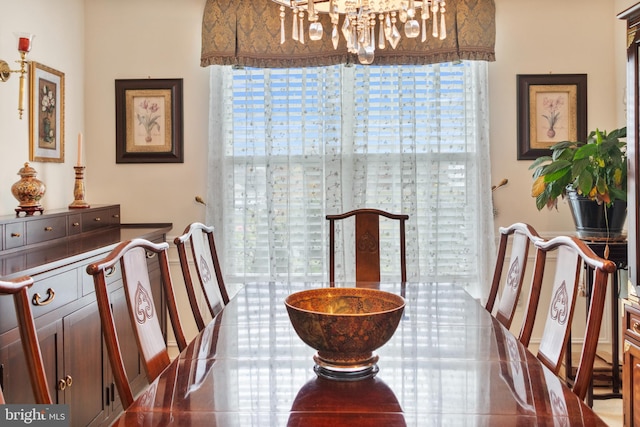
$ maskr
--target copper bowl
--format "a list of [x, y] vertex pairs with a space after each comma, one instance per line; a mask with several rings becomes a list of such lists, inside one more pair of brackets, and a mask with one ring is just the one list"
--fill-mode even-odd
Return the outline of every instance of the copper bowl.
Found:
[[353, 380], [372, 377], [378, 372], [377, 362], [379, 357], [372, 352], [387, 342], [393, 335], [398, 325], [405, 306], [404, 298], [398, 295], [374, 289], [358, 288], [323, 288], [303, 291], [289, 295], [285, 301], [290, 320], [298, 336], [308, 345], [316, 350], [314, 371], [321, 377], [343, 380]]

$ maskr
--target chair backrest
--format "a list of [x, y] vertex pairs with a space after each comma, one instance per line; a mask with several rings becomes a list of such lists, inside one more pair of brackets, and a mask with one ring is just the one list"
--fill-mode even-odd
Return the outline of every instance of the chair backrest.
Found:
[[609, 275], [615, 272], [616, 268], [614, 262], [599, 257], [582, 241], [574, 237], [566, 236], [559, 236], [547, 241], [540, 240], [534, 243], [538, 249], [536, 257], [536, 265], [523, 325], [520, 335], [520, 340], [525, 346], [529, 345], [537, 311], [545, 269], [545, 262], [548, 251], [557, 251], [557, 263], [551, 289], [551, 300], [545, 314], [545, 323], [537, 355], [541, 362], [557, 375], [560, 369], [562, 360], [569, 336], [583, 263], [594, 271], [594, 276], [591, 293], [584, 340], [573, 388], [575, 394], [584, 399], [589, 388], [600, 330]]
[[168, 243], [157, 244], [141, 238], [122, 242], [103, 259], [89, 265], [86, 270], [93, 277], [104, 338], [116, 385], [124, 408], [130, 406], [134, 399], [125, 368], [116, 331], [115, 320], [109, 298], [106, 279], [116, 264], [120, 265], [130, 319], [134, 330], [139, 351], [148, 380], [152, 381], [169, 365], [170, 361], [159, 318], [154, 304], [147, 260], [152, 254], [156, 254], [159, 265], [167, 307], [178, 346], [181, 351], [187, 344], [178, 315], [168, 261]]
[[380, 282], [380, 235], [379, 230], [380, 216], [399, 221], [400, 233], [400, 255], [401, 277], [402, 283], [406, 282], [406, 251], [405, 222], [409, 219], [408, 215], [390, 213], [376, 209], [357, 209], [346, 213], [331, 215], [325, 215], [330, 224], [329, 237], [329, 249], [330, 281], [332, 287], [335, 282], [335, 222], [355, 216], [355, 250], [356, 282]]
[[[30, 302], [28, 294], [28, 288], [34, 284], [32, 277], [24, 276], [10, 280], [0, 280], [0, 294], [5, 295], [13, 295], [17, 321], [19, 332], [35, 400], [37, 404], [51, 404], [52, 400], [47, 383], [41, 350], [37, 336], [35, 324], [30, 306]], [[0, 388], [0, 404], [5, 404], [5, 398]]]
[[[191, 307], [198, 328], [201, 332], [206, 325], [202, 315], [195, 290], [194, 280], [191, 271], [191, 264], [193, 264], [196, 274], [204, 295], [206, 304], [211, 317], [215, 317], [230, 300], [226, 288], [217, 254], [212, 227], [196, 222], [186, 227], [182, 235], [175, 238], [174, 242], [177, 248], [185, 284]], [[191, 249], [189, 257], [187, 249], [187, 241]], [[213, 281], [215, 276], [217, 286]]]
[[[501, 296], [498, 301], [495, 316], [506, 328], [510, 328], [521, 291], [526, 269], [529, 249], [530, 245], [537, 241], [542, 239], [532, 226], [524, 223], [515, 223], [507, 227], [501, 227], [499, 230], [501, 234], [495, 268], [490, 293], [485, 307], [489, 312], [493, 312], [499, 290], [502, 284]], [[503, 281], [503, 268], [505, 264], [508, 241], [511, 236], [511, 249], [508, 270]]]

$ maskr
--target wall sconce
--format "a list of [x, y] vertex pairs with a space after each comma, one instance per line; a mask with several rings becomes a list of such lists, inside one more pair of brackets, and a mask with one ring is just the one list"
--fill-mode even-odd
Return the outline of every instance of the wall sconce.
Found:
[[6, 61], [0, 60], [0, 81], [5, 82], [10, 78], [11, 73], [20, 73], [19, 90], [19, 102], [18, 104], [19, 118], [22, 119], [23, 109], [25, 74], [28, 72], [26, 67], [28, 63], [26, 60], [26, 55], [31, 49], [34, 35], [29, 33], [15, 33], [17, 39], [18, 45], [17, 47], [20, 54], [20, 60], [16, 61], [20, 64], [20, 69], [16, 70], [11, 70], [8, 63]]

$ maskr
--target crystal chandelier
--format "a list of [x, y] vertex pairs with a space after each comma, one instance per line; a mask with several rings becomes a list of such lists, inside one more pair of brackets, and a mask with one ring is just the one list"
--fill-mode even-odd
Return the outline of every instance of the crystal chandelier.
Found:
[[281, 44], [285, 43], [285, 10], [289, 7], [292, 11], [292, 40], [305, 44], [304, 16], [306, 11], [308, 22], [308, 36], [310, 40], [321, 40], [324, 31], [318, 14], [329, 14], [332, 23], [331, 37], [334, 49], [337, 49], [340, 35], [338, 28], [340, 15], [344, 15], [341, 31], [347, 44], [348, 51], [358, 55], [359, 62], [363, 64], [371, 64], [374, 59], [376, 44], [376, 25], [378, 25], [377, 44], [378, 49], [386, 49], [387, 42], [394, 50], [402, 37], [397, 27], [398, 21], [403, 25], [406, 38], [415, 38], [421, 35], [421, 42], [427, 41], [427, 20], [432, 19], [432, 36], [441, 39], [446, 39], [445, 14], [445, 0], [271, 0], [280, 5]]

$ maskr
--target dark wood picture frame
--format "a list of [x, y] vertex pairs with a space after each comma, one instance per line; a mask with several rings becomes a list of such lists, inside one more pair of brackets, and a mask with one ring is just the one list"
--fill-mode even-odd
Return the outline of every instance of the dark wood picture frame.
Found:
[[550, 147], [562, 141], [586, 141], [587, 133], [587, 74], [546, 74], [542, 75], [517, 75], [518, 147], [517, 160], [534, 160], [540, 156], [551, 155]]
[[34, 61], [29, 61], [29, 161], [64, 163], [64, 132], [65, 114], [64, 110], [65, 84], [65, 77], [64, 73]]
[[116, 79], [115, 83], [116, 121], [116, 163], [183, 163], [183, 79]]

